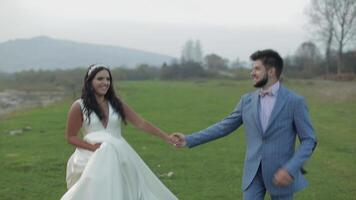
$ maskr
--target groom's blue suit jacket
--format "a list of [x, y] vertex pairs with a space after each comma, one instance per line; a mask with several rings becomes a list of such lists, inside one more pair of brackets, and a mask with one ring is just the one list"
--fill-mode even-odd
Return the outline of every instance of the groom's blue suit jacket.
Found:
[[[268, 192], [275, 195], [289, 194], [297, 191], [307, 186], [307, 183], [301, 171], [304, 163], [311, 155], [316, 145], [316, 137], [311, 123], [306, 105], [303, 98], [281, 86], [278, 92], [278, 96], [265, 132], [262, 129], [259, 116], [259, 90], [252, 93], [245, 94], [231, 114], [221, 121], [203, 130], [186, 137], [188, 147], [193, 147], [225, 136], [231, 133], [243, 124], [245, 129], [247, 148], [244, 165], [242, 188], [244, 191], [250, 185], [261, 163], [264, 183]], [[290, 185], [282, 187], [276, 186], [273, 182], [273, 177], [277, 170], [282, 167], [285, 168], [293, 178], [294, 180]], [[300, 144], [295, 150], [296, 136], [298, 137]]]

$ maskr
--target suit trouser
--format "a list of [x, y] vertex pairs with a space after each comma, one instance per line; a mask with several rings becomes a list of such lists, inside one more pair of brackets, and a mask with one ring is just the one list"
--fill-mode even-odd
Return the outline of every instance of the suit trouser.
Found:
[[[264, 198], [266, 193], [266, 189], [264, 183], [262, 174], [261, 163], [259, 167], [259, 168], [252, 182], [247, 189], [243, 191], [243, 199], [246, 200], [264, 200]], [[293, 192], [292, 194], [280, 196], [272, 195], [270, 195], [272, 200], [292, 200], [293, 198]]]

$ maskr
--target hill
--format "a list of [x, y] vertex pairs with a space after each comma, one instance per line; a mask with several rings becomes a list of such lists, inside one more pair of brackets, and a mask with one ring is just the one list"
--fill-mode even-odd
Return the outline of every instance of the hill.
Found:
[[146, 64], [159, 66], [165, 62], [169, 62], [173, 57], [150, 52], [149, 52], [116, 46], [82, 43], [66, 40], [56, 39], [44, 36], [34, 38], [9, 40], [0, 44], [0, 71], [12, 72], [29, 69], [44, 69], [71, 68], [83, 66], [87, 66], [94, 63], [103, 63], [112, 66], [119, 66], [134, 67], [139, 64], [145, 63]]

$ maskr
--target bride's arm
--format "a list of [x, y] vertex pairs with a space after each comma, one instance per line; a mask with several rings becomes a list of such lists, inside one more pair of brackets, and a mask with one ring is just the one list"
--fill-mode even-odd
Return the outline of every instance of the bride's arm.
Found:
[[146, 120], [140, 116], [130, 107], [126, 104], [127, 103], [122, 102], [125, 116], [126, 116], [127, 121], [134, 125], [133, 126], [146, 132], [161, 138], [163, 140], [167, 142], [168, 143], [170, 143], [170, 136], [166, 133]]
[[74, 102], [71, 107], [68, 114], [67, 121], [67, 125], [65, 133], [65, 136], [68, 142], [69, 143], [76, 146], [80, 148], [86, 149], [92, 151], [94, 151], [101, 146], [99, 143], [95, 144], [94, 145], [86, 142], [78, 137], [78, 134], [83, 122], [82, 114], [81, 109], [79, 102]]

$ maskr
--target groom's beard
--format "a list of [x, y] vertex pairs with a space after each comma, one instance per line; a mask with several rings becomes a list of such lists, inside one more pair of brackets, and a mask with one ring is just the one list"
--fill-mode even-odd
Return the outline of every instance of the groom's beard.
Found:
[[259, 88], [260, 88], [266, 85], [268, 81], [268, 77], [267, 73], [266, 73], [263, 78], [263, 79], [259, 81], [255, 84], [254, 83], [254, 87]]

